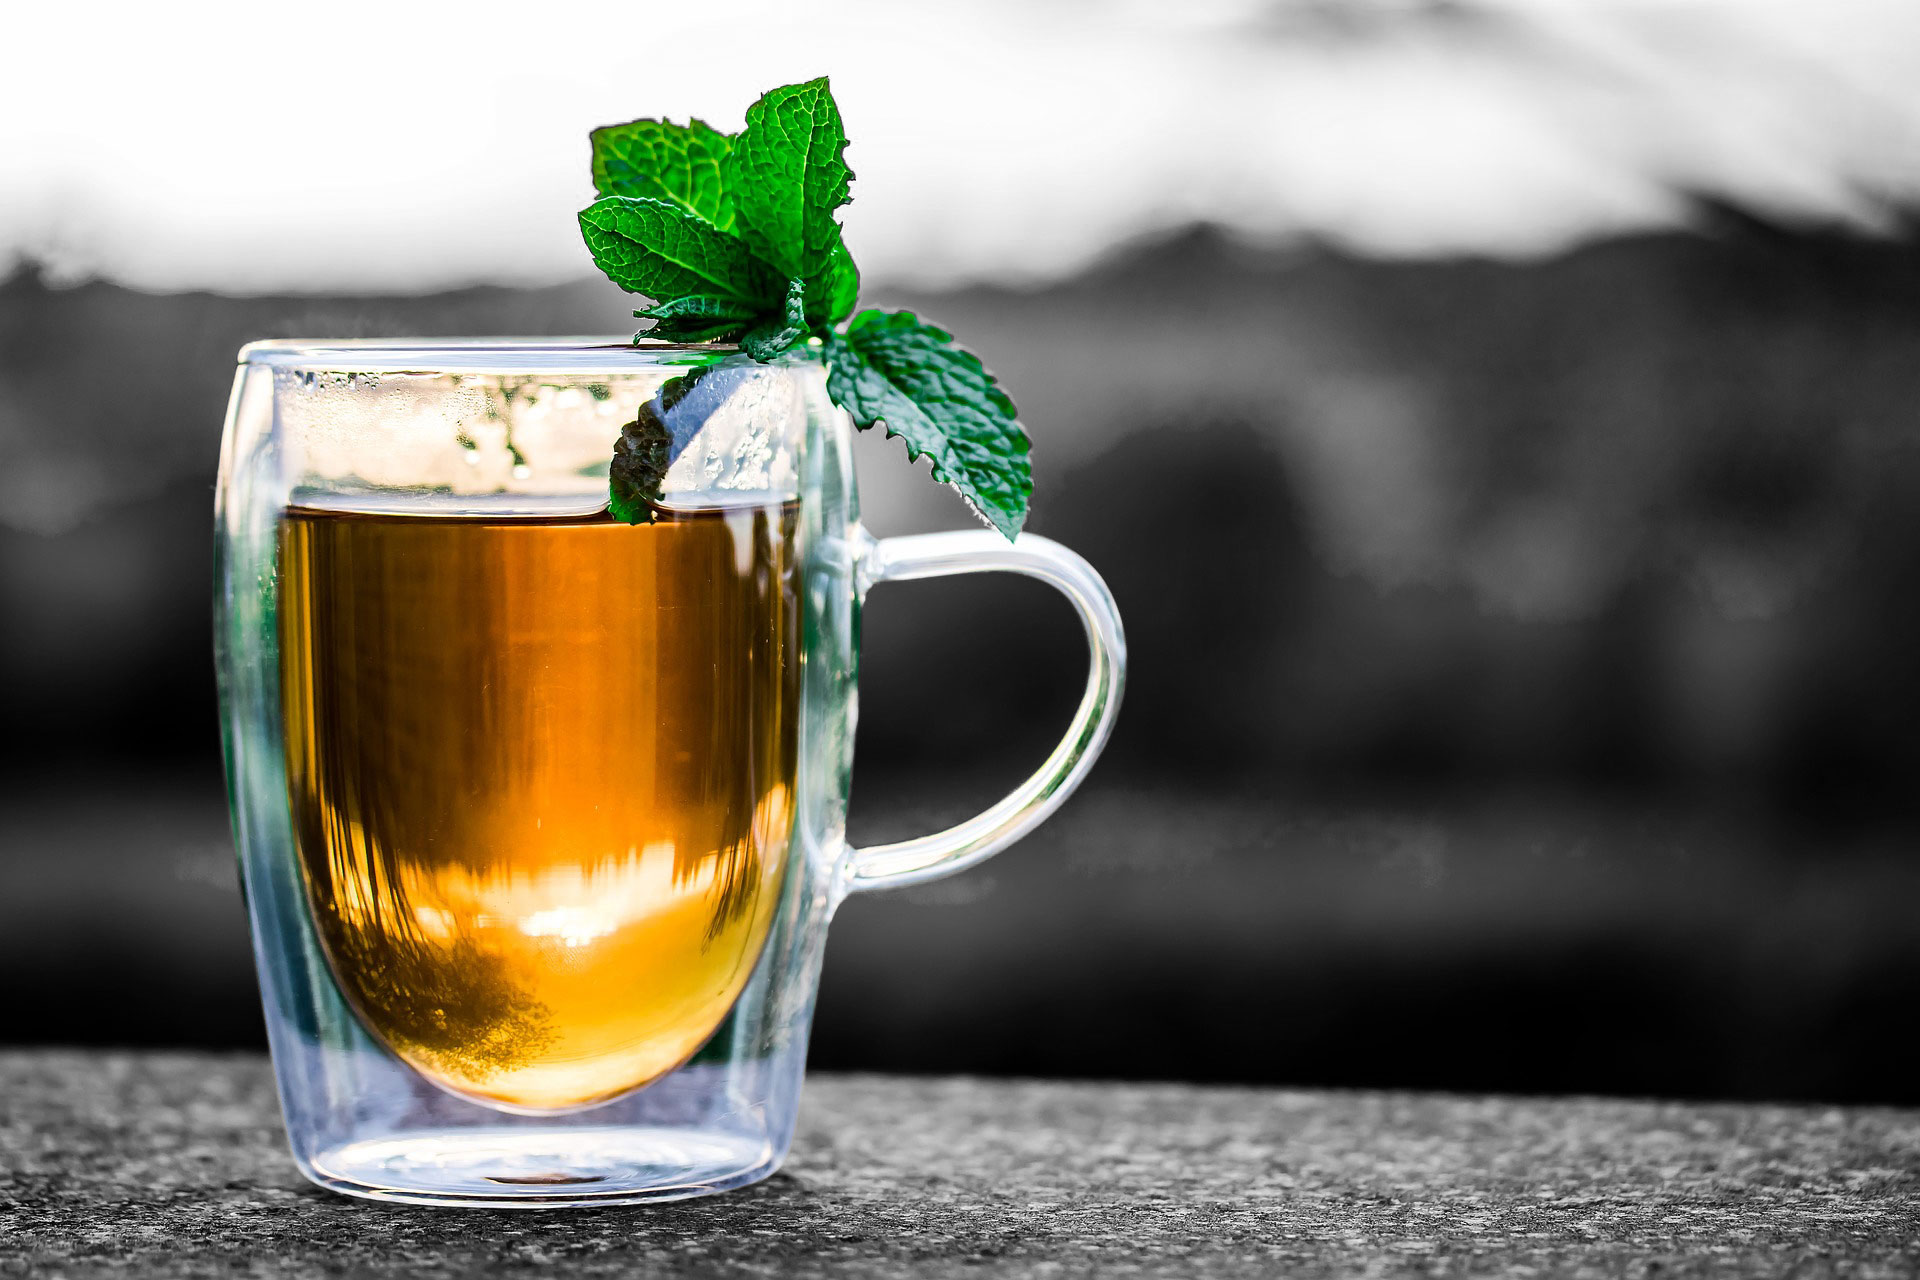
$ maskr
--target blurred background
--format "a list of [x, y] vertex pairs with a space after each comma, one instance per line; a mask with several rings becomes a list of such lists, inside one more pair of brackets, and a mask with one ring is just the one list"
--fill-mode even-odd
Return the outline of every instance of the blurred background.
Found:
[[[856, 200], [845, 220], [874, 305], [911, 306], [958, 332], [1011, 387], [1037, 445], [1032, 529], [1075, 546], [1106, 573], [1128, 622], [1133, 673], [1117, 737], [1083, 792], [1020, 849], [965, 877], [847, 904], [830, 943], [812, 1062], [821, 1068], [1920, 1103], [1920, 713], [1920, 13], [1902, 0], [1529, 4], [1201, 0], [607, 7], [556, 3], [511, 6], [55, 7], [15, 16], [0, 123], [0, 1008], [0, 1039], [26, 1043], [258, 1046], [264, 1040], [224, 806], [209, 650], [211, 489], [234, 350], [253, 337], [626, 333], [632, 302], [593, 274], [572, 218], [589, 199], [586, 130], [641, 115], [699, 115], [730, 131], [761, 90], [828, 72], [849, 123]], [[862, 843], [913, 835], [981, 808], [1041, 760], [1078, 696], [1084, 646], [1070, 612], [1039, 585], [992, 579], [884, 587], [869, 606], [853, 834]], [[861, 441], [867, 523], [882, 535], [969, 524], [964, 508], [880, 438]]]

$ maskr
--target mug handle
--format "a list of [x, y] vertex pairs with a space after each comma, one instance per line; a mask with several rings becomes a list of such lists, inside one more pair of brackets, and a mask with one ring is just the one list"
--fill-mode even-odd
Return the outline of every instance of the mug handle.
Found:
[[964, 823], [924, 837], [850, 851], [844, 885], [850, 891], [906, 886], [946, 876], [976, 864], [1011, 845], [1057, 809], [1080, 783], [1108, 740], [1121, 699], [1125, 670], [1125, 639], [1115, 602], [1101, 577], [1082, 557], [1048, 538], [1024, 534], [1011, 544], [997, 533], [981, 530], [874, 539], [866, 535], [856, 577], [861, 597], [876, 583], [984, 572], [1011, 572], [1039, 579], [1065, 595], [1083, 621], [1090, 647], [1090, 668], [1085, 691], [1063, 739], [1036, 772], [1000, 802]]

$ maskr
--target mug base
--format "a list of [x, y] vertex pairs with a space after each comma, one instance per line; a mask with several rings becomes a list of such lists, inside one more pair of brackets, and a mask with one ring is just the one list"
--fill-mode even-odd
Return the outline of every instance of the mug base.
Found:
[[402, 1136], [356, 1142], [322, 1150], [300, 1163], [304, 1173], [318, 1185], [346, 1195], [389, 1202], [484, 1208], [555, 1208], [618, 1205], [683, 1199], [717, 1193], [761, 1181], [778, 1167], [780, 1156], [765, 1139], [696, 1129], [582, 1126], [554, 1129], [472, 1128], [414, 1131]]

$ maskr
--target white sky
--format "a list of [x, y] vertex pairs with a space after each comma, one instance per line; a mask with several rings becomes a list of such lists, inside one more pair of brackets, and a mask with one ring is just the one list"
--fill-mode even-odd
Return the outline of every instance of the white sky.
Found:
[[386, 3], [318, 6], [45, 4], [7, 19], [8, 66], [0, 81], [0, 258], [31, 254], [66, 279], [100, 275], [151, 288], [407, 290], [478, 281], [548, 282], [590, 272], [572, 216], [590, 197], [584, 134], [592, 126], [645, 115], [700, 116], [731, 130], [760, 90], [828, 71], [850, 127], [856, 202], [846, 213], [851, 243], [870, 279], [927, 284], [1064, 275], [1128, 237], [1204, 217], [1261, 237], [1313, 232], [1386, 254], [1540, 252], [1597, 232], [1666, 223], [1679, 215], [1676, 187], [1711, 188], [1796, 216], [1874, 222], [1890, 199], [1920, 200], [1920, 5], [1910, 0], [1533, 0], [1436, 7], [1404, 4], [983, 0], [678, 3]]

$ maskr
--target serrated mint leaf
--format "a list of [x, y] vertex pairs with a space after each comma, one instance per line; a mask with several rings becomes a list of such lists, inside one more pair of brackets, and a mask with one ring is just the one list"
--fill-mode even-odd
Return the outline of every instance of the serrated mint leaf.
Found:
[[595, 262], [619, 287], [660, 301], [698, 295], [738, 301], [749, 312], [777, 310], [782, 303], [784, 281], [768, 270], [738, 237], [722, 232], [680, 207], [656, 199], [614, 196], [598, 200], [578, 215], [583, 236]]
[[635, 344], [648, 340], [683, 344], [728, 343], [737, 341], [751, 326], [751, 321], [727, 320], [703, 321], [689, 318], [659, 321], [650, 328], [635, 335]]
[[[769, 362], [811, 333], [824, 342], [829, 394], [864, 428], [878, 422], [906, 442], [910, 460], [929, 457], [936, 480], [953, 485], [978, 512], [1011, 540], [1025, 522], [1032, 489], [1030, 444], [1011, 402], [977, 357], [953, 345], [951, 335], [908, 312], [864, 311], [836, 332], [856, 307], [861, 279], [834, 215], [848, 200], [852, 174], [845, 162], [846, 133], [827, 80], [823, 78], [772, 90], [748, 109], [746, 129], [731, 138], [704, 124], [641, 120], [593, 132], [593, 180], [602, 197], [580, 215], [582, 232], [596, 263], [621, 287], [652, 300], [637, 316], [654, 321], [645, 336], [684, 342], [734, 341], [752, 361]], [[649, 520], [667, 469], [741, 372], [724, 377], [669, 381], [623, 431], [610, 478], [610, 508], [619, 519]]]
[[649, 401], [641, 405], [634, 421], [625, 426], [615, 446], [609, 477], [609, 513], [614, 519], [627, 524], [651, 524], [655, 518], [653, 504], [661, 498], [664, 479], [671, 462], [671, 435]]
[[807, 331], [807, 319], [805, 305], [806, 293], [805, 282], [796, 279], [789, 281], [783, 312], [780, 316], [765, 318], [739, 338], [741, 349], [756, 361], [765, 362], [787, 349]]
[[730, 397], [759, 374], [755, 366], [715, 352], [705, 364], [665, 381], [639, 408], [634, 421], [626, 424], [616, 445], [609, 476], [609, 513], [616, 519], [629, 524], [653, 522], [668, 471]]
[[760, 311], [738, 299], [706, 295], [689, 295], [636, 311], [635, 317], [656, 320], [656, 325], [638, 337], [686, 342], [731, 341], [754, 326], [760, 318]]
[[889, 435], [904, 439], [911, 461], [925, 455], [932, 460], [934, 478], [952, 486], [1011, 541], [1025, 521], [1032, 488], [1029, 440], [1017, 420], [1015, 407], [977, 357], [953, 345], [951, 335], [907, 312], [868, 310], [855, 317], [844, 333], [828, 335], [829, 394], [863, 428], [882, 421]]
[[717, 319], [721, 318], [752, 319], [759, 312], [741, 299], [708, 294], [696, 294], [668, 300], [634, 312], [636, 317], [659, 319]]
[[[689, 373], [667, 380], [656, 393], [661, 413], [671, 414], [707, 377], [713, 370], [712, 366], [703, 366]], [[678, 448], [685, 448], [683, 443]]]
[[823, 328], [837, 324], [851, 314], [857, 302], [860, 276], [849, 251], [842, 242], [828, 258], [824, 268], [806, 281], [805, 310], [810, 327]]
[[840, 229], [832, 213], [848, 201], [851, 173], [842, 156], [848, 139], [826, 77], [769, 91], [748, 110], [746, 129], [734, 139], [724, 165], [735, 202], [738, 229], [757, 254], [785, 277], [808, 279], [822, 274], [840, 241]]
[[734, 226], [734, 203], [726, 185], [724, 163], [732, 139], [696, 118], [684, 126], [661, 120], [646, 119], [597, 129], [590, 134], [594, 185], [599, 195], [658, 199], [677, 206], [724, 231]]

